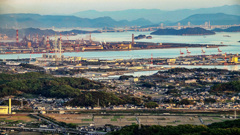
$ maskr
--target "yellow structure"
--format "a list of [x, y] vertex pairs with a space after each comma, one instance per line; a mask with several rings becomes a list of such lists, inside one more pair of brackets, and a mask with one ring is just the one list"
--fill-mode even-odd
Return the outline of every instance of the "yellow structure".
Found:
[[8, 106], [0, 106], [0, 114], [8, 114]]
[[167, 59], [167, 62], [170, 63], [175, 63], [176, 61], [176, 59]]
[[121, 49], [125, 50], [128, 49], [132, 49], [132, 44], [126, 44], [123, 43], [119, 44], [115, 44], [110, 46], [114, 49]]
[[11, 98], [9, 98], [9, 106], [0, 106], [0, 114], [11, 114]]
[[138, 82], [140, 80], [136, 77], [132, 77], [134, 78], [129, 78], [129, 81], [134, 82]]
[[238, 57], [236, 56], [234, 56], [230, 58], [230, 62], [234, 63], [238, 63]]
[[144, 67], [140, 66], [135, 66], [133, 67], [128, 67], [129, 70], [137, 70], [144, 69]]
[[11, 114], [11, 98], [9, 98], [9, 103], [8, 114]]
[[132, 49], [132, 44], [129, 44], [129, 49]]
[[75, 65], [77, 66], [82, 66], [81, 62], [80, 64]]
[[29, 47], [27, 48], [31, 48], [31, 42], [28, 42], [27, 46]]

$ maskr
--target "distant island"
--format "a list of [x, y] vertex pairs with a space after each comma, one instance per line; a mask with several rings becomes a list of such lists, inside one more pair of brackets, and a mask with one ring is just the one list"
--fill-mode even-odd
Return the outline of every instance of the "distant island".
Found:
[[[48, 29], [44, 30], [37, 28], [22, 28], [24, 29], [19, 29], [19, 37], [22, 38], [25, 36], [31, 35], [32, 36], [36, 36], [38, 34], [39, 37], [46, 36], [52, 36], [56, 34], [59, 35], [61, 33], [63, 35], [67, 35], [71, 36], [79, 34], [97, 33], [100, 33], [100, 31], [94, 31], [78, 30], [74, 30], [76, 29], [69, 31], [60, 31], [62, 32], [51, 30], [53, 29]], [[13, 38], [15, 37], [16, 31], [15, 29], [6, 29], [0, 28], [0, 34], [6, 34], [8, 37]]]
[[213, 35], [216, 33], [213, 31], [207, 30], [202, 28], [196, 27], [194, 28], [187, 28], [178, 30], [174, 29], [158, 29], [158, 30], [151, 33], [151, 35]]
[[226, 29], [221, 29], [219, 28], [213, 29], [213, 31], [218, 32], [240, 32], [240, 26], [234, 26], [230, 27]]

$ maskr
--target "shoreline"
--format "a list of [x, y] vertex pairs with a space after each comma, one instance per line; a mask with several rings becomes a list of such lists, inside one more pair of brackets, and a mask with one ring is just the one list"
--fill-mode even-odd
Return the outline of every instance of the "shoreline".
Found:
[[[142, 50], [146, 50], [163, 49], [169, 49], [186, 48], [198, 48], [203, 47], [207, 49], [206, 45], [211, 46], [208, 48], [214, 48], [230, 46], [232, 45], [223, 45], [207, 44], [194, 44], [178, 43], [164, 43], [165, 45], [160, 46], [162, 47], [152, 48], [146, 48], [140, 49], [142, 48], [125, 49], [120, 49], [122, 50], [118, 49], [104, 50], [105, 49], [101, 50], [93, 50], [77, 51], [67, 51], [62, 54], [66, 53], [70, 53], [85, 52], [98, 52], [115, 51], [127, 51]], [[0, 55], [22, 54], [30, 54], [28, 55], [33, 54], [55, 54], [53, 53], [46, 53], [48, 52], [40, 53], [21, 53], [15, 52], [17, 53], [0, 53]], [[172, 47], [167, 45], [169, 44], [175, 45], [177, 44], [181, 46], [176, 46]]]

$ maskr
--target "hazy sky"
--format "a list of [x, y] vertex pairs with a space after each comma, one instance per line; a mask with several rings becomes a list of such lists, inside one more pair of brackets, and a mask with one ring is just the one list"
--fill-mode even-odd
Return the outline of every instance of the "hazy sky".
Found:
[[0, 0], [0, 13], [28, 13], [51, 14], [69, 14], [74, 13], [80, 11], [88, 10], [109, 11], [117, 10], [134, 9], [156, 9], [167, 10], [186, 9], [184, 8], [191, 9], [220, 6], [227, 5], [233, 5], [237, 4], [240, 5], [240, 0]]

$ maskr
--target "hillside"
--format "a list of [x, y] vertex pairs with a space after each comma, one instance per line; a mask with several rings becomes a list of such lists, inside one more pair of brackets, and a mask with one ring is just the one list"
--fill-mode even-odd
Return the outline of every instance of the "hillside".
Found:
[[174, 29], [159, 29], [156, 31], [151, 33], [151, 35], [211, 35], [215, 34], [215, 32], [203, 29], [204, 28], [195, 27], [197, 28], [187, 28], [178, 30]]
[[234, 27], [230, 27], [226, 29], [221, 29], [219, 28], [213, 29], [213, 31], [218, 32], [240, 32], [240, 26], [232, 26]]
[[[227, 25], [240, 24], [240, 16], [234, 15], [230, 15], [221, 13], [218, 13], [214, 14], [198, 14], [192, 15], [178, 22], [182, 23], [180, 24], [182, 25], [187, 25], [189, 21], [193, 25], [202, 25], [206, 22], [208, 22], [210, 21], [211, 26], [212, 25]], [[176, 22], [175, 25], [177, 24]]]
[[131, 97], [127, 95], [117, 95], [112, 93], [101, 91], [96, 91], [92, 92], [84, 92], [67, 103], [64, 105], [77, 106], [98, 106], [98, 99], [99, 101], [99, 106], [103, 107], [106, 106], [115, 105], [128, 104], [141, 105], [142, 101], [140, 98], [135, 97]]
[[234, 92], [239, 93], [240, 91], [240, 81], [232, 81], [232, 82], [217, 84], [216, 84], [212, 87], [210, 92], [215, 93], [232, 93]]
[[[19, 38], [23, 38], [24, 36], [28, 36], [29, 34], [33, 36], [34, 35], [35, 37], [37, 33], [39, 37], [42, 37], [43, 35], [47, 36], [51, 36], [57, 34], [55, 35], [60, 35], [60, 33], [63, 35], [74, 35], [78, 34], [95, 33], [101, 33], [98, 31], [89, 31], [79, 30], [63, 31], [60, 32], [51, 30], [51, 29], [42, 30], [38, 28], [25, 28], [21, 29], [17, 29], [20, 31], [18, 31], [19, 35]], [[16, 36], [16, 30], [14, 29], [4, 29], [0, 28], [0, 34], [6, 34], [8, 37], [13, 38]]]
[[139, 18], [144, 18], [154, 23], [158, 23], [165, 22], [167, 23], [167, 21], [173, 22], [177, 22], [192, 15], [197, 14], [212, 14], [221, 13], [233, 15], [240, 15], [240, 5], [226, 5], [224, 6], [207, 8], [193, 9], [194, 10], [188, 9], [183, 9], [171, 11], [167, 11], [158, 9], [131, 9], [119, 11], [101, 11], [91, 10], [83, 11], [72, 14], [72, 15], [84, 18], [96, 18], [106, 16], [108, 16], [116, 20], [129, 20], [129, 21], [138, 19]]
[[70, 16], [64, 15], [49, 15], [29, 14], [0, 14], [0, 18], [1, 22], [0, 23], [0, 27], [4, 28], [8, 27], [29, 28], [27, 27], [40, 28], [46, 28], [53, 27], [53, 26], [58, 28], [63, 27], [67, 28], [78, 27], [89, 27], [93, 28], [104, 27], [127, 26], [133, 26], [137, 25], [139, 26], [152, 24], [151, 22], [147, 20], [142, 18], [131, 21], [123, 20], [117, 21], [113, 19], [110, 17], [105, 16], [97, 18], [92, 19], [84, 18], [80, 18], [75, 16], [69, 15]]
[[240, 120], [238, 119], [236, 120], [231, 120], [233, 121], [228, 120], [223, 122], [214, 123], [209, 125], [190, 125], [190, 124], [174, 126], [170, 126], [150, 125], [152, 126], [146, 125], [142, 125], [140, 130], [138, 126], [139, 125], [134, 125], [126, 126], [122, 128], [118, 131], [109, 132], [107, 135], [235, 135], [240, 134]]
[[47, 97], [64, 98], [70, 97], [74, 97], [78, 96], [82, 93], [81, 90], [98, 89], [105, 88], [103, 87], [105, 86], [100, 83], [83, 78], [69, 78], [65, 77], [59, 78], [49, 75], [41, 73], [31, 72], [33, 73], [18, 74], [14, 75], [4, 74], [0, 74], [0, 97], [14, 95], [14, 96], [27, 94], [40, 95]]

